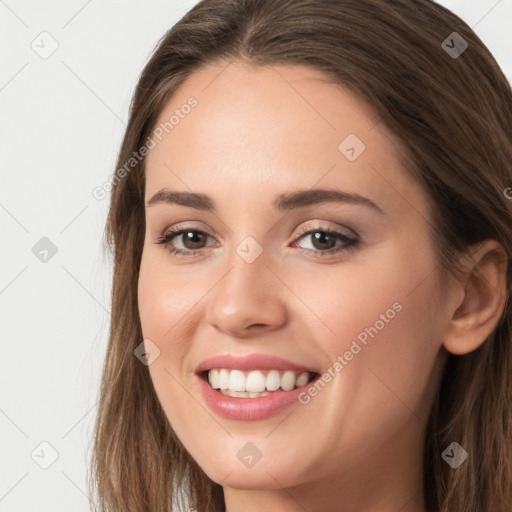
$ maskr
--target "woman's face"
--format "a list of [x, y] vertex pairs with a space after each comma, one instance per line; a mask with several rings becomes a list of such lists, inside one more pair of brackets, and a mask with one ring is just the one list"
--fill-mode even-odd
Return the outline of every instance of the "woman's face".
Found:
[[[284, 66], [251, 68], [236, 62], [204, 68], [190, 77], [174, 95], [159, 118], [159, 123], [172, 122], [157, 132], [146, 162], [146, 203], [161, 190], [208, 196], [209, 209], [197, 199], [187, 204], [155, 199], [146, 209], [146, 229], [138, 291], [141, 324], [151, 361], [149, 369], [156, 392], [170, 423], [183, 444], [211, 479], [231, 489], [278, 489], [343, 478], [361, 490], [361, 474], [374, 487], [384, 479], [418, 482], [421, 474], [422, 438], [435, 386], [446, 318], [438, 307], [437, 267], [427, 229], [431, 217], [425, 193], [400, 169], [397, 156], [398, 143], [365, 104], [341, 87], [319, 80], [323, 75], [309, 68]], [[255, 354], [279, 357], [303, 370], [324, 376], [307, 386], [299, 379], [300, 391], [276, 391], [260, 398], [229, 398], [209, 386], [195, 372], [204, 361], [216, 355], [249, 356]], [[282, 377], [287, 366], [271, 360], [230, 365], [244, 372], [221, 372], [235, 387], [241, 374], [255, 386], [265, 383], [272, 368]], [[185, 231], [163, 244], [153, 243], [172, 228]], [[313, 192], [318, 189], [340, 193], [338, 198]], [[211, 406], [202, 393], [207, 385], [213, 402]], [[346, 193], [367, 199], [341, 200]], [[226, 361], [205, 367], [230, 368]], [[248, 379], [249, 370], [261, 370]], [[172, 248], [189, 254], [170, 253]]]

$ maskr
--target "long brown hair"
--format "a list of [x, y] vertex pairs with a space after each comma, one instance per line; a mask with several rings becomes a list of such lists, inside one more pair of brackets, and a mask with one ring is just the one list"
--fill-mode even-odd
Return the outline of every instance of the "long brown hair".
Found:
[[[97, 493], [97, 511], [160, 512], [193, 508], [199, 512], [225, 511], [222, 487], [209, 479], [184, 448], [173, 431], [155, 394], [147, 367], [134, 356], [134, 349], [143, 341], [137, 303], [137, 287], [145, 227], [144, 194], [145, 180], [144, 157], [123, 174], [118, 170], [146, 143], [166, 102], [181, 83], [203, 65], [240, 60], [257, 65], [305, 65], [322, 71], [329, 80], [344, 86], [368, 102], [406, 149], [402, 154], [404, 168], [422, 186], [433, 207], [432, 238], [441, 272], [455, 272], [456, 256], [473, 244], [492, 238], [499, 241], [512, 261], [512, 201], [506, 191], [512, 184], [512, 89], [489, 50], [464, 21], [432, 0], [202, 0], [163, 36], [140, 77], [131, 104], [129, 121], [118, 158], [104, 241], [114, 258], [111, 325], [101, 387], [89, 481], [90, 494]], [[512, 270], [508, 262], [506, 306], [496, 329], [478, 349], [464, 356], [449, 354], [429, 419], [424, 446], [424, 490], [428, 512], [511, 512], [512, 506], [512, 310], [510, 298]], [[441, 459], [441, 453], [455, 440], [471, 455], [456, 471]]]

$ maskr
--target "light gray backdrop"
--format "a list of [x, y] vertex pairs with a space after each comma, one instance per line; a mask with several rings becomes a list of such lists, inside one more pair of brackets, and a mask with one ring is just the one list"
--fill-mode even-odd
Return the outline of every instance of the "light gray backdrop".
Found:
[[[92, 190], [109, 180], [126, 123], [129, 104], [136, 80], [158, 39], [197, 1], [190, 0], [108, 1], [91, 0], [45, 1], [0, 0], [0, 29], [1, 47], [0, 80], [1, 132], [0, 136], [2, 185], [0, 189], [1, 254], [0, 297], [1, 315], [0, 398], [0, 512], [52, 512], [89, 511], [89, 503], [85, 481], [102, 364], [108, 334], [111, 278], [109, 261], [103, 258], [101, 244], [109, 197], [96, 199]], [[512, 0], [445, 0], [440, 2], [457, 13], [474, 29], [492, 51], [509, 79], [512, 75]]]

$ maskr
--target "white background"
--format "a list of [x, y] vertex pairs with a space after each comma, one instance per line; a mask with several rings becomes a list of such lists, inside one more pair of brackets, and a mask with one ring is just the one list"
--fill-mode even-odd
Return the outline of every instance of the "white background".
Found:
[[[0, 295], [2, 340], [0, 371], [0, 512], [89, 511], [86, 476], [102, 366], [108, 334], [111, 284], [110, 261], [102, 255], [102, 239], [109, 199], [96, 200], [91, 191], [111, 178], [127, 118], [129, 104], [136, 80], [158, 40], [196, 1], [125, 1], [73, 0], [55, 2], [0, 0], [0, 32], [1, 44], [0, 81], [1, 131], [0, 136], [2, 185], [0, 189], [1, 254]], [[474, 29], [495, 56], [507, 76], [512, 78], [512, 0], [448, 0], [441, 2], [464, 19]], [[30, 47], [42, 31], [46, 31], [59, 43], [56, 51], [45, 60]], [[45, 236], [57, 247], [57, 253], [44, 264], [32, 253], [32, 247]], [[37, 465], [52, 462], [52, 449], [41, 443], [48, 442], [59, 455], [46, 470]]]

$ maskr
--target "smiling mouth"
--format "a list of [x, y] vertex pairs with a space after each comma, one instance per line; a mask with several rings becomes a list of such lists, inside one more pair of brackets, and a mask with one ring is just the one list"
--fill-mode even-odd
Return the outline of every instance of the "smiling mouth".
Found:
[[256, 398], [269, 395], [276, 392], [291, 391], [307, 385], [320, 377], [319, 373], [307, 371], [276, 370], [257, 370], [245, 371], [236, 369], [218, 368], [214, 368], [197, 374], [215, 390], [223, 395], [228, 396], [242, 398]]

